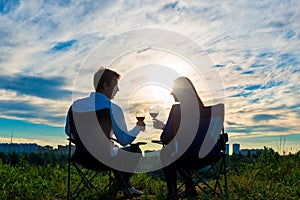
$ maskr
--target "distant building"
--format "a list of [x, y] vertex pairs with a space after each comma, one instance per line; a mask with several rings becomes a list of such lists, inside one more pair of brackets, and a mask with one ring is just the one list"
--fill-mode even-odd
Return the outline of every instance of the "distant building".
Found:
[[[59, 150], [57, 149], [55, 149], [51, 146], [50, 145], [42, 146], [39, 145], [34, 143], [33, 144], [21, 143], [0, 143], [0, 152], [5, 153], [3, 154], [15, 153], [19, 154], [20, 153], [26, 153], [28, 154], [36, 152], [36, 153], [40, 152], [57, 151]], [[64, 146], [60, 145], [58, 145], [58, 147], [61, 151], [68, 152], [68, 145]], [[74, 152], [75, 148], [75, 146], [72, 146], [72, 152]]]
[[232, 145], [233, 149], [233, 154], [239, 154], [240, 152], [240, 144], [235, 143], [235, 144]]
[[52, 151], [53, 149], [53, 147], [48, 145], [44, 146], [39, 146], [39, 149], [38, 150], [43, 152], [48, 151]]
[[[0, 143], [0, 152], [4, 153], [5, 154], [13, 153], [13, 152], [18, 154], [21, 153], [26, 153], [28, 154], [33, 153], [50, 152], [48, 151], [59, 153], [68, 154], [69, 152], [69, 145], [58, 145], [58, 148], [55, 148], [55, 149], [51, 146], [50, 145], [42, 146], [39, 145], [34, 143], [33, 144], [29, 144], [23, 143], [24, 144], [14, 143]], [[71, 152], [74, 153], [75, 151], [75, 147], [73, 144], [71, 147]]]
[[246, 156], [249, 154], [250, 154], [250, 150], [248, 149], [241, 149], [240, 151], [241, 155]]
[[[56, 151], [59, 153], [68, 154], [69, 152], [69, 145], [58, 145], [58, 149]], [[75, 152], [75, 147], [73, 144], [71, 147], [71, 152]]]
[[246, 156], [250, 156], [251, 157], [255, 155], [259, 155], [258, 154], [263, 152], [265, 150], [261, 149], [241, 149], [240, 151], [241, 155]]
[[35, 144], [25, 144], [7, 143], [4, 143], [0, 144], [0, 152], [2, 152], [6, 154], [13, 153], [13, 152], [18, 154], [21, 153], [30, 153], [38, 151], [39, 147], [39, 145]]

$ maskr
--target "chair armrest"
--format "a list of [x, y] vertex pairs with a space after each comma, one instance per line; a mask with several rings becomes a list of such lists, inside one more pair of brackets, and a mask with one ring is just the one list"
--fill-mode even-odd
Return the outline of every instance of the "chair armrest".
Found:
[[[148, 143], [144, 142], [135, 142], [137, 143], [133, 143], [129, 144], [132, 146], [136, 146], [145, 145]], [[113, 138], [110, 137], [109, 139], [118, 143], [119, 143], [117, 139]]]
[[152, 143], [160, 144], [163, 145], [162, 141], [158, 140], [151, 140]]
[[[140, 144], [141, 145], [145, 145], [148, 143], [144, 142], [139, 142], [135, 143], [131, 143], [130, 145], [131, 149], [139, 149]], [[134, 150], [134, 152], [135, 152], [135, 151]], [[138, 151], [137, 150], [137, 152], [138, 152]]]
[[131, 145], [146, 145], [148, 143], [144, 142], [138, 142], [130, 144]]

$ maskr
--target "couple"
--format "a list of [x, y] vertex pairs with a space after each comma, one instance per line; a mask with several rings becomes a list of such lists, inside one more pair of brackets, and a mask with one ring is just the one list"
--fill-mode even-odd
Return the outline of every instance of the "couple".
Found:
[[[140, 131], [145, 131], [145, 124], [142, 122], [137, 122], [135, 126], [130, 130], [127, 129], [123, 111], [119, 106], [111, 102], [111, 101], [119, 90], [118, 85], [118, 80], [120, 79], [120, 75], [116, 72], [105, 68], [100, 68], [94, 75], [94, 84], [95, 92], [92, 92], [89, 97], [88, 97], [74, 101], [70, 109], [70, 110], [81, 113], [95, 111], [105, 109], [110, 109], [111, 125], [111, 130], [108, 136], [111, 139], [114, 135], [118, 143], [124, 146], [133, 142]], [[155, 128], [163, 129], [161, 137], [162, 143], [168, 145], [177, 133], [180, 122], [180, 104], [174, 104], [172, 108], [166, 125], [162, 122], [158, 120], [153, 121]], [[176, 102], [178, 102], [186, 97], [195, 96], [200, 107], [204, 106], [193, 85], [189, 79], [185, 77], [180, 77], [175, 80], [172, 94]], [[168, 187], [168, 192], [170, 195], [174, 194], [176, 199], [176, 166], [171, 163], [163, 169], [165, 174]], [[129, 180], [133, 173], [123, 172], [120, 173], [125, 182], [128, 189], [133, 196], [138, 196], [143, 194], [143, 192], [136, 189], [132, 186]], [[72, 130], [70, 126], [71, 122], [70, 112], [68, 112], [65, 130], [66, 134], [70, 136]], [[141, 154], [140, 148], [123, 147], [124, 150], [137, 154]], [[118, 153], [118, 147], [114, 145], [111, 150], [111, 155], [115, 157]], [[188, 180], [186, 183], [186, 188], [191, 189], [193, 182]]]

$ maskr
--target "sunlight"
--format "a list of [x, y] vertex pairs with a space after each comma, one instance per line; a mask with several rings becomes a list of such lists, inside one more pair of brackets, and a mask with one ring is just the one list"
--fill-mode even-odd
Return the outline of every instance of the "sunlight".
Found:
[[[222, 89], [223, 83], [215, 77], [217, 72], [212, 68], [212, 62], [208, 56], [204, 55], [198, 56], [201, 63], [196, 63], [200, 66], [194, 66], [190, 61], [174, 52], [152, 47], [147, 48], [128, 52], [118, 57], [110, 63], [109, 67], [119, 72], [122, 76], [122, 77], [119, 83], [120, 88], [123, 86], [119, 97], [124, 99], [129, 95], [132, 90], [135, 90], [143, 84], [159, 84], [166, 88], [172, 88], [173, 82], [178, 76], [186, 76], [192, 81], [198, 93], [207, 106], [214, 103], [220, 99], [224, 99]], [[142, 98], [139, 100], [143, 101], [146, 100]], [[128, 90], [127, 94], [124, 90]]]
[[151, 116], [149, 114], [149, 107], [156, 104], [159, 108], [159, 113], [157, 118], [165, 123], [169, 115], [170, 110], [174, 101], [173, 96], [170, 94], [172, 90], [174, 80], [181, 76], [188, 77], [193, 83], [200, 97], [207, 106], [215, 103], [217, 98], [223, 100], [218, 94], [221, 88], [217, 86], [222, 85], [215, 77], [216, 73], [212, 67], [212, 63], [209, 57], [205, 55], [197, 55], [200, 66], [195, 66], [187, 58], [169, 50], [150, 47], [145, 47], [133, 51], [129, 51], [117, 57], [110, 63], [108, 67], [120, 73], [122, 78], [119, 81], [119, 91], [113, 101], [122, 107], [124, 111], [125, 119], [129, 130], [135, 125], [137, 120], [135, 114], [139, 110], [144, 110], [145, 114], [146, 131], [139, 134], [136, 141], [146, 141], [148, 144], [140, 148], [155, 149], [162, 147], [151, 143], [151, 140], [159, 138], [162, 131], [153, 128]]
[[138, 110], [143, 109], [146, 113], [147, 115], [145, 119], [145, 122], [152, 122], [151, 118], [149, 114], [149, 107], [152, 105], [158, 105], [159, 109], [159, 117], [161, 120], [166, 119], [167, 115], [168, 117], [168, 112], [174, 102], [172, 95], [170, 95], [170, 91], [172, 91], [168, 88], [164, 88], [163, 86], [154, 84], [151, 84], [147, 85], [143, 85], [133, 92], [129, 98], [128, 104], [131, 109], [130, 108], [129, 114], [132, 121], [136, 121], [135, 116], [135, 112]]
[[144, 150], [151, 149], [158, 149], [162, 147], [159, 145], [153, 145], [150, 140], [159, 140], [162, 130], [154, 129], [152, 123], [152, 119], [149, 113], [149, 109], [151, 105], [158, 105], [159, 111], [157, 118], [165, 123], [166, 123], [171, 107], [174, 102], [173, 96], [170, 95], [171, 89], [159, 84], [150, 82], [146, 84], [140, 85], [131, 92], [126, 102], [121, 102], [123, 103], [122, 107], [125, 108], [125, 119], [128, 124], [129, 129], [134, 126], [137, 120], [136, 117], [136, 111], [140, 110], [144, 110], [145, 114], [145, 119], [144, 121], [146, 125], [146, 131], [140, 133], [135, 141], [138, 142], [140, 141], [147, 142], [147, 145], [140, 147]]

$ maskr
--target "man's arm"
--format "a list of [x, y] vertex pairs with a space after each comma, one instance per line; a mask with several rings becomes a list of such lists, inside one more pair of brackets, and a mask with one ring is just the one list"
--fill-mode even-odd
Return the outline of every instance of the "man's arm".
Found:
[[140, 130], [137, 125], [132, 129], [128, 131], [124, 116], [124, 114], [121, 108], [117, 105], [113, 103], [111, 105], [111, 111], [112, 125], [113, 131], [119, 143], [124, 146], [133, 142], [140, 131]]

